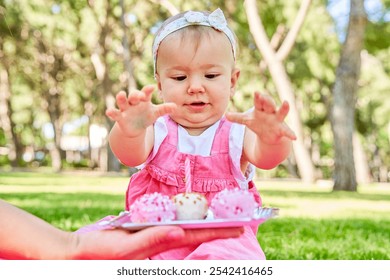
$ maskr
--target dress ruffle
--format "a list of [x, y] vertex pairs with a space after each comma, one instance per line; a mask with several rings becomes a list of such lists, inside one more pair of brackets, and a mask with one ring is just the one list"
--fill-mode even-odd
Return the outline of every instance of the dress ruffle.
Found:
[[152, 178], [157, 180], [168, 185], [177, 187], [180, 186], [181, 182], [183, 178], [171, 172], [164, 170], [153, 165], [147, 165], [145, 168]]
[[195, 179], [192, 186], [192, 190], [196, 192], [218, 192], [224, 189], [231, 189], [239, 186], [237, 184], [236, 180], [224, 179], [200, 178], [196, 178], [198, 179]]
[[[192, 184], [192, 190], [196, 192], [218, 192], [224, 189], [230, 189], [238, 187], [236, 180], [232, 179], [228, 179], [202, 178], [196, 177]], [[158, 167], [150, 164], [145, 167], [146, 171], [149, 173], [152, 178], [160, 182], [173, 187], [178, 187], [182, 186], [185, 182], [184, 181], [184, 175], [176, 174]], [[179, 169], [179, 173], [183, 173], [181, 169]]]

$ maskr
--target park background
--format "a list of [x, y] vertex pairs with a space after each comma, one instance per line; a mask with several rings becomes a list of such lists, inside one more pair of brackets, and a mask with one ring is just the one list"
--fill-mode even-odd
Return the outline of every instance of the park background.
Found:
[[[287, 121], [298, 137], [290, 157], [274, 170], [257, 170], [256, 182], [266, 206], [280, 207], [280, 217], [260, 226], [258, 237], [269, 259], [390, 259], [390, 194], [390, 97], [390, 0], [312, 1], [245, 0], [207, 1], [155, 0], [84, 1], [0, 0], [0, 198], [10, 202], [65, 230], [74, 230], [109, 214], [117, 214], [124, 208], [124, 196], [129, 176], [138, 170], [125, 167], [116, 160], [108, 146], [106, 135], [113, 124], [104, 115], [105, 108], [115, 106], [115, 94], [121, 90], [129, 91], [154, 82], [151, 49], [153, 35], [164, 19], [183, 10], [213, 10], [220, 6], [237, 36], [239, 46], [238, 65], [241, 75], [237, 91], [230, 105], [230, 111], [244, 111], [252, 106], [253, 92], [257, 90], [272, 95], [277, 101], [288, 100], [291, 108]], [[153, 102], [162, 102], [154, 97]]]

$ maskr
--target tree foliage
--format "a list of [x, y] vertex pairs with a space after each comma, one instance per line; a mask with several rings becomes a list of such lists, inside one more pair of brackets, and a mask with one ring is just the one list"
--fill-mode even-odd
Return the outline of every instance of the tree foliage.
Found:
[[[113, 98], [118, 91], [154, 83], [151, 47], [154, 32], [161, 22], [173, 13], [189, 9], [212, 10], [219, 7], [224, 11], [230, 25], [236, 33], [239, 45], [238, 65], [241, 69], [241, 75], [237, 91], [229, 110], [244, 111], [251, 107], [253, 92], [259, 90], [270, 94], [280, 102], [273, 78], [251, 35], [245, 8], [242, 2], [231, 0], [195, 1], [173, 0], [169, 1], [103, 0], [48, 0], [0, 0], [0, 104], [1, 108], [0, 151], [0, 166], [36, 166], [44, 165], [55, 166], [58, 171], [65, 165], [72, 165], [109, 169], [107, 144], [104, 140], [100, 145], [92, 145], [92, 139], [81, 149], [69, 150], [69, 136], [77, 136], [79, 141], [90, 136], [90, 132], [98, 126], [107, 132], [112, 124], [105, 117], [104, 112], [107, 106], [113, 106]], [[290, 79], [303, 128], [304, 143], [315, 166], [317, 178], [332, 178], [335, 158], [332, 133], [329, 117], [332, 89], [336, 79], [336, 69], [341, 51], [340, 34], [336, 34], [335, 21], [327, 10], [327, 1], [312, 1], [310, 9], [290, 53], [282, 63]], [[387, 97], [390, 87], [390, 29], [388, 19], [389, 0], [384, 0], [380, 9], [369, 12], [362, 55], [362, 65], [355, 109], [355, 127], [364, 150], [372, 179], [376, 181], [389, 181], [390, 161], [389, 144], [390, 102]], [[301, 1], [258, 0], [259, 13], [268, 37], [276, 52], [292, 25]], [[260, 176], [298, 176], [296, 158], [271, 171], [260, 172]], [[127, 38], [128, 48], [123, 42]], [[156, 96], [153, 102], [160, 102]]]

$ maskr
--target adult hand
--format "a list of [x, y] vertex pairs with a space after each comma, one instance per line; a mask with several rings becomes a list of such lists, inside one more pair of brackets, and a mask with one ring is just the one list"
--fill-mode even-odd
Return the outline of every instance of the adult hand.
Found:
[[81, 234], [66, 232], [54, 227], [41, 219], [0, 199], [0, 258], [11, 259], [144, 259], [167, 250], [189, 245], [196, 245], [213, 239], [237, 237], [243, 232], [243, 228], [184, 230], [176, 226], [153, 227], [134, 233], [119, 229], [111, 230], [102, 230]]
[[172, 249], [190, 245], [195, 245], [212, 240], [222, 238], [232, 238], [237, 237], [243, 233], [243, 228], [198, 229], [190, 230], [184, 230], [179, 227], [173, 226], [161, 226], [148, 228], [134, 233], [119, 229], [111, 230], [103, 230], [91, 232], [83, 234], [72, 234], [70, 257], [76, 259], [144, 259], [165, 251]]

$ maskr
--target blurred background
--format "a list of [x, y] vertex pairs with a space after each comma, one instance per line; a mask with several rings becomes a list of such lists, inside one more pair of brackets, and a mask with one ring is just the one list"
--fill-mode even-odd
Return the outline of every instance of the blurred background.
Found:
[[290, 158], [272, 171], [258, 171], [258, 178], [293, 178], [304, 181], [334, 180], [340, 189], [355, 191], [358, 183], [390, 182], [390, 0], [354, 0], [350, 1], [294, 0], [289, 1], [273, 0], [242, 1], [226, 0], [194, 1], [170, 0], [92, 0], [88, 1], [76, 0], [0, 0], [0, 168], [2, 172], [45, 169], [55, 172], [74, 170], [109, 172], [136, 172], [120, 164], [112, 154], [107, 143], [107, 135], [113, 123], [105, 116], [105, 108], [115, 106], [115, 94], [121, 90], [139, 89], [148, 84], [154, 84], [151, 47], [154, 34], [164, 19], [181, 11], [190, 10], [213, 10], [219, 7], [223, 10], [230, 26], [236, 33], [239, 45], [238, 66], [242, 71], [237, 91], [230, 105], [231, 111], [245, 111], [253, 105], [253, 92], [257, 90], [272, 95], [279, 104], [284, 100], [290, 101], [291, 111], [287, 121], [298, 135]]
[[[108, 147], [107, 135], [113, 124], [105, 115], [105, 108], [115, 106], [115, 94], [121, 90], [128, 91], [154, 83], [151, 47], [155, 32], [166, 18], [185, 10], [214, 10], [219, 7], [223, 10], [230, 26], [236, 33], [239, 46], [237, 66], [242, 70], [237, 91], [228, 108], [232, 111], [245, 111], [253, 106], [253, 93], [257, 90], [270, 95], [280, 104], [284, 99], [290, 103], [290, 111], [286, 120], [299, 138], [294, 142], [291, 156], [279, 166], [271, 170], [257, 170], [256, 183], [265, 206], [280, 208], [280, 216], [260, 226], [257, 236], [268, 259], [353, 259], [382, 260], [390, 257], [390, 187], [390, 0], [201, 0], [195, 1], [173, 0], [0, 0], [0, 197], [62, 229], [72, 231], [112, 214], [116, 215], [124, 210], [124, 197], [130, 175], [138, 170], [121, 165]], [[155, 95], [153, 102], [161, 102]]]

